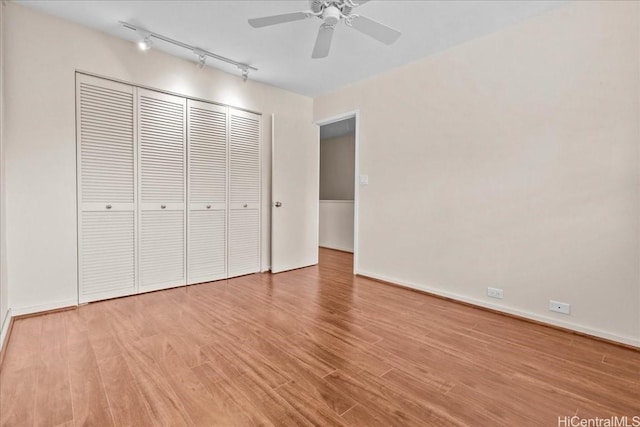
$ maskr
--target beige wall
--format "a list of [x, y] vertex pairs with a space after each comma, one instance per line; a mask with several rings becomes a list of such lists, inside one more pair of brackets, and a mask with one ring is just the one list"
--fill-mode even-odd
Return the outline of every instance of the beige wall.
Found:
[[75, 133], [74, 114], [74, 71], [80, 70], [195, 97], [217, 101], [263, 113], [263, 229], [262, 250], [263, 268], [268, 267], [269, 256], [271, 127], [270, 115], [274, 113], [298, 117], [312, 122], [312, 99], [252, 81], [242, 82], [241, 78], [209, 68], [199, 70], [195, 63], [176, 58], [153, 49], [143, 54], [133, 44], [8, 2], [6, 9], [6, 130], [8, 254], [9, 304], [14, 314], [51, 308], [77, 302]]
[[343, 136], [325, 139], [320, 141], [320, 184], [319, 188], [321, 200], [354, 200], [355, 162], [355, 133]]
[[354, 240], [354, 200], [321, 200], [319, 204], [319, 246], [349, 252], [353, 252]]
[[[369, 185], [360, 188], [359, 223], [359, 272], [365, 274], [640, 346], [640, 213], [639, 186], [640, 4], [636, 2], [572, 2], [564, 7], [385, 74], [314, 99], [316, 121], [358, 108], [360, 112], [360, 174], [369, 174]], [[571, 316], [548, 312], [549, 298], [572, 304]], [[486, 286], [504, 288], [504, 300], [487, 299]]]

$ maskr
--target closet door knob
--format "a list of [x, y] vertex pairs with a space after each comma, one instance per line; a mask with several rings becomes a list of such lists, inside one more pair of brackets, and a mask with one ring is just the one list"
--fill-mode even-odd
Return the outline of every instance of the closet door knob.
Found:
[[206, 208], [209, 209], [211, 208], [211, 205], [206, 205]]
[[244, 204], [243, 207], [246, 208], [249, 206], [246, 204]]
[[275, 207], [281, 207], [282, 205], [282, 203], [278, 201], [276, 202], [275, 203]]
[[107, 204], [106, 207], [106, 209], [111, 209], [112, 207], [112, 205], [111, 204]]
[[160, 209], [166, 209], [166, 207], [168, 206], [164, 205], [159, 206], [162, 208]]

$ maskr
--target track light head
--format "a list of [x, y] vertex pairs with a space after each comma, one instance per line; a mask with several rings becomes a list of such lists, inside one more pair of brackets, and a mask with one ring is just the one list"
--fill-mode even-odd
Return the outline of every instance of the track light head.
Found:
[[150, 49], [153, 43], [150, 36], [148, 35], [138, 42], [138, 48], [143, 51], [146, 51]]
[[242, 73], [242, 77], [243, 81], [247, 81], [249, 74], [249, 70], [247, 66], [239, 66], [240, 69]]
[[198, 68], [203, 69], [206, 64], [207, 54], [205, 51], [195, 48], [197, 49], [193, 49], [193, 53], [198, 56]]

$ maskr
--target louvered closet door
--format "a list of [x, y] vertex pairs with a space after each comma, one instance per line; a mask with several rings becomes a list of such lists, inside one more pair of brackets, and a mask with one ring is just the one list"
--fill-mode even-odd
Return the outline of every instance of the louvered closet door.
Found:
[[80, 303], [132, 294], [136, 292], [136, 241], [135, 176], [136, 154], [135, 146], [134, 89], [130, 86], [78, 74], [76, 79], [78, 187], [79, 279], [79, 299]]
[[177, 286], [186, 284], [186, 222], [185, 207], [186, 185], [186, 149], [185, 144], [186, 102], [183, 98], [138, 88], [138, 123], [140, 215], [139, 251], [140, 255], [140, 291], [143, 292]]
[[189, 100], [187, 125], [188, 129], [188, 189], [189, 195], [187, 251], [187, 280], [189, 284], [211, 281], [226, 278], [226, 233], [227, 211], [227, 141], [228, 131], [227, 108], [208, 103]]
[[229, 203], [228, 252], [228, 276], [232, 277], [260, 271], [260, 138], [261, 119], [259, 115], [229, 108]]

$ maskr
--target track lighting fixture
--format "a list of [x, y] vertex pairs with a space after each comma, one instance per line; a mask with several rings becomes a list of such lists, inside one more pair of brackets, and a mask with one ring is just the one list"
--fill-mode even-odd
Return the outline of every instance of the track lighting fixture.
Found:
[[149, 38], [146, 38], [138, 42], [138, 46], [140, 50], [145, 51], [150, 49], [152, 42]]
[[206, 64], [206, 52], [203, 51], [199, 49], [195, 49], [194, 48], [193, 53], [198, 56], [198, 68], [203, 69]]
[[243, 81], [246, 81], [248, 79], [249, 71], [248, 67], [241, 67], [239, 66], [240, 70], [241, 68], [242, 77]]
[[138, 48], [143, 51], [146, 51], [150, 49], [152, 45], [151, 35], [147, 33], [145, 35], [143, 32], [143, 39], [138, 42]]
[[249, 70], [256, 71], [259, 69], [244, 63], [238, 62], [233, 60], [199, 48], [162, 35], [128, 23], [122, 21], [118, 22], [124, 27], [135, 31], [141, 34], [142, 38], [138, 43], [138, 47], [144, 51], [149, 50], [153, 42], [152, 38], [158, 39], [163, 41], [192, 51], [198, 58], [198, 67], [203, 68], [206, 64], [207, 58], [211, 58], [234, 65], [240, 69], [243, 80], [244, 81], [248, 80]]

